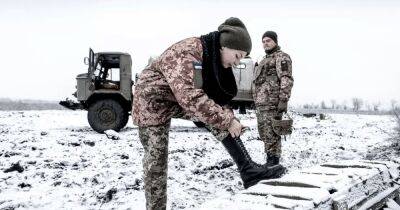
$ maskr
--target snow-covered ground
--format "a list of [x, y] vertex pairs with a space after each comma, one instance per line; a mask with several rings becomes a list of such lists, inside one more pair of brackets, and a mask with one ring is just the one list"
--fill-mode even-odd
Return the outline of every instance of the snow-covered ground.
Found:
[[[0, 209], [135, 209], [145, 209], [145, 205], [142, 176], [142, 165], [143, 149], [138, 138], [138, 129], [130, 123], [117, 135], [119, 139], [94, 132], [88, 125], [85, 111], [17, 111], [15, 112], [0, 112]], [[364, 159], [374, 159], [387, 160], [399, 155], [398, 146], [399, 142], [392, 140], [393, 130], [396, 124], [393, 118], [387, 115], [327, 115], [326, 121], [315, 118], [306, 118], [294, 113], [295, 131], [283, 141], [283, 163], [290, 171], [335, 160]], [[217, 197], [232, 194], [242, 189], [240, 178], [228, 154], [220, 143], [206, 130], [195, 127], [192, 122], [178, 119], [172, 121], [169, 148], [168, 209], [179, 209], [196, 208], [206, 201]], [[250, 126], [251, 130], [245, 133], [242, 138], [254, 160], [264, 163], [263, 144], [258, 138], [255, 113], [244, 115], [237, 115], [243, 124]], [[22, 167], [23, 171], [4, 172], [17, 162]]]

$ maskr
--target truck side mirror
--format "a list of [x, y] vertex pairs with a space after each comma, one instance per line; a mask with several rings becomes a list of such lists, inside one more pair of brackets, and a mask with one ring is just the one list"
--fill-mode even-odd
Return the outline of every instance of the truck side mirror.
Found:
[[87, 57], [84, 58], [84, 63], [85, 65], [89, 65], [89, 58]]

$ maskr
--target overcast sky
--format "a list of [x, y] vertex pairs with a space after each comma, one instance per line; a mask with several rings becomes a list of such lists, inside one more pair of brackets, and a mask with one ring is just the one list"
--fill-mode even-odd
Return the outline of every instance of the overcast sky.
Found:
[[74, 92], [76, 75], [88, 71], [82, 60], [88, 53], [88, 48], [92, 47], [96, 51], [119, 51], [131, 53], [133, 62], [133, 72], [140, 72], [147, 63], [149, 56], [159, 54], [172, 44], [187, 37], [198, 36], [215, 30], [227, 18], [233, 16], [239, 17], [246, 25], [253, 41], [252, 57], [256, 59], [263, 55], [261, 36], [267, 30], [275, 30], [278, 34], [278, 40], [282, 50], [290, 54], [293, 61], [293, 72], [295, 80], [291, 101], [292, 105], [306, 103], [318, 103], [324, 99], [328, 105], [332, 98], [340, 104], [346, 100], [349, 105], [351, 97], [358, 97], [373, 102], [380, 101], [387, 104], [393, 99], [400, 101], [400, 26], [400, 1], [379, 0], [307, 1], [234, 1], [212, 1], [115, 1], [111, 0], [87, 1], [62, 1], [38, 0], [32, 1], [2, 0], [0, 10], [0, 55], [2, 79], [0, 86], [0, 97], [32, 99], [59, 100], [69, 97]]

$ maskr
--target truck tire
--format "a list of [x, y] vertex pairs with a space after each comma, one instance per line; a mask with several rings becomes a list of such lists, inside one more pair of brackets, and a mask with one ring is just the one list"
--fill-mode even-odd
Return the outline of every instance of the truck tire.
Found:
[[243, 103], [243, 105], [239, 105], [239, 114], [246, 114], [246, 107]]
[[122, 125], [121, 129], [125, 127], [127, 124], [129, 120], [130, 115], [127, 111], [126, 114], [123, 116], [125, 117], [123, 122]]
[[126, 125], [129, 118], [127, 111], [123, 109], [122, 105], [118, 101], [111, 99], [102, 99], [104, 100], [99, 100], [93, 103], [89, 106], [88, 113], [88, 121], [91, 127], [97, 132], [102, 133], [107, 130], [111, 129], [112, 130], [118, 131]]

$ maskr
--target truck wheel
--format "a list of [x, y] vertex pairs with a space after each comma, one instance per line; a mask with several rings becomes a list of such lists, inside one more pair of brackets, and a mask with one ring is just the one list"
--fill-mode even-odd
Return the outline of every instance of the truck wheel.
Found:
[[125, 127], [127, 124], [129, 120], [130, 115], [129, 114], [127, 111], [126, 114], [123, 116], [125, 117], [123, 122], [122, 125], [121, 129]]
[[239, 108], [239, 114], [246, 114], [246, 106], [244, 105], [240, 105]]
[[128, 120], [129, 116], [127, 111], [125, 111], [120, 103], [112, 99], [106, 99], [100, 100], [95, 102], [91, 104], [88, 110], [88, 121], [91, 127], [97, 132], [102, 133], [106, 130], [112, 129], [113, 130], [118, 131], [123, 128], [126, 124]]

